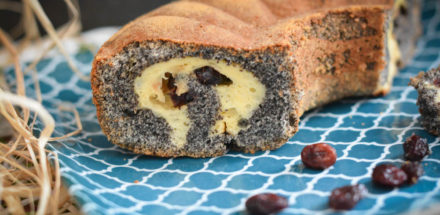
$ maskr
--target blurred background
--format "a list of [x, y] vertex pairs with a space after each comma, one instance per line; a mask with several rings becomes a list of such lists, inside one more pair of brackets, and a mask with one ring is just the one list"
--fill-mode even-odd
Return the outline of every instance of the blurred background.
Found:
[[[79, 4], [82, 28], [83, 31], [103, 26], [120, 26], [125, 24], [131, 20], [161, 5], [171, 2], [173, 0], [79, 0], [74, 4]], [[14, 38], [22, 37], [22, 32], [20, 32], [16, 26], [20, 22], [22, 6], [21, 0], [0, 0], [0, 27], [9, 33]], [[56, 28], [67, 22], [69, 18], [68, 9], [64, 0], [39, 0], [40, 4]], [[40, 24], [40, 32], [45, 33]]]

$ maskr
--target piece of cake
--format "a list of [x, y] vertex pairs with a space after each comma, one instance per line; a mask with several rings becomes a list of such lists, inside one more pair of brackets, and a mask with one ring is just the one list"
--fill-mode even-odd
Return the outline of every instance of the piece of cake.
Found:
[[421, 124], [431, 133], [438, 136], [440, 135], [440, 65], [439, 67], [431, 70], [427, 72], [421, 72], [415, 77], [411, 79], [410, 84], [417, 89], [418, 93], [417, 105], [419, 106], [419, 111], [421, 115]]
[[93, 100], [97, 108], [97, 116], [103, 131], [111, 142], [137, 153], [167, 157], [187, 156], [194, 157], [206, 157], [222, 155], [229, 149], [252, 153], [259, 150], [276, 149], [285, 143], [297, 130], [300, 116], [309, 109], [346, 97], [380, 95], [387, 93], [390, 89], [393, 76], [397, 71], [397, 64], [406, 53], [401, 53], [395, 36], [392, 31], [394, 22], [404, 15], [411, 19], [416, 12], [408, 9], [403, 15], [401, 7], [405, 8], [416, 1], [368, 0], [335, 0], [331, 1], [313, 0], [193, 0], [174, 2], [142, 16], [123, 27], [102, 46], [94, 59], [92, 73]]

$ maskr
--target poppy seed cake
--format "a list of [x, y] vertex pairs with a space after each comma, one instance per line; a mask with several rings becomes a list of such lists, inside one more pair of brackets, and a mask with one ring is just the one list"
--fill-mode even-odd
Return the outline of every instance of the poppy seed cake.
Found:
[[394, 35], [390, 32], [397, 13], [393, 1], [377, 0], [366, 2], [356, 0], [314, 1], [284, 0], [244, 0], [239, 2], [230, 0], [195, 0], [173, 2], [143, 16], [126, 25], [102, 46], [93, 63], [92, 76], [93, 99], [97, 109], [97, 117], [104, 132], [112, 143], [138, 153], [166, 157], [188, 156], [193, 157], [210, 157], [224, 154], [228, 148], [252, 153], [259, 150], [276, 149], [285, 143], [298, 129], [299, 117], [307, 110], [345, 97], [356, 96], [382, 95], [389, 91], [401, 54]]
[[440, 67], [429, 70], [431, 71], [423, 72], [419, 73], [415, 78], [411, 78], [410, 85], [416, 88], [418, 92], [417, 104], [419, 107], [419, 111], [421, 115], [421, 123], [430, 133], [435, 135], [440, 136]]

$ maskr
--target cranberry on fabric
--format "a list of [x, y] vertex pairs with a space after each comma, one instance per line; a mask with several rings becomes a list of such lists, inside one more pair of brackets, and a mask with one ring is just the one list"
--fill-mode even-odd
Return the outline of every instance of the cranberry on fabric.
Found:
[[329, 201], [329, 204], [330, 208], [337, 210], [349, 210], [353, 208], [364, 196], [367, 190], [364, 185], [360, 184], [358, 185], [354, 185], [346, 186], [334, 189], [331, 194]]
[[403, 164], [402, 164], [401, 168], [407, 175], [407, 183], [412, 184], [416, 184], [418, 181], [419, 177], [420, 177], [424, 174], [424, 170], [423, 167], [420, 162], [408, 162], [408, 161]]
[[317, 143], [315, 144], [309, 145], [305, 147], [304, 148], [301, 153], [301, 158], [304, 165], [310, 168], [317, 169], [325, 169], [331, 166], [336, 162], [337, 156], [336, 151], [334, 148], [327, 144], [323, 143]]
[[428, 147], [427, 140], [425, 139], [420, 137], [420, 136], [413, 134], [411, 137], [407, 138], [404, 144], [403, 145], [404, 152], [404, 156], [406, 160], [415, 161], [420, 161], [426, 156], [430, 154], [429, 145]]
[[372, 178], [374, 183], [380, 185], [388, 187], [398, 187], [404, 184], [407, 180], [407, 174], [401, 169], [391, 164], [382, 164], [380, 165], [375, 167], [373, 171]]
[[248, 212], [253, 215], [263, 215], [276, 213], [288, 207], [288, 202], [286, 198], [270, 193], [264, 193], [262, 194], [258, 194], [251, 197], [247, 200], [245, 204]]

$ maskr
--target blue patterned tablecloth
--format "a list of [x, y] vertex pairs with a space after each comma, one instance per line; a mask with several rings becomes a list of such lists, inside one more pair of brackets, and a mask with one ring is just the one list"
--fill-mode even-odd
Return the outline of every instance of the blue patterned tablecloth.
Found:
[[[394, 80], [394, 85], [389, 95], [379, 98], [349, 99], [320, 108], [305, 114], [301, 121], [299, 132], [278, 150], [247, 154], [231, 152], [221, 157], [205, 159], [192, 159], [188, 158], [166, 159], [137, 155], [110, 144], [102, 133], [96, 118], [95, 108], [91, 101], [90, 83], [84, 82], [72, 73], [61, 55], [39, 62], [37, 69], [45, 105], [58, 122], [55, 135], [59, 136], [76, 129], [73, 114], [58, 110], [59, 104], [65, 102], [73, 103], [79, 110], [84, 129], [80, 135], [50, 144], [50, 148], [58, 153], [61, 164], [62, 176], [67, 183], [70, 193], [78, 200], [85, 214], [227, 214], [244, 212], [244, 201], [251, 195], [264, 192], [272, 192], [288, 197], [290, 207], [282, 214], [306, 214], [335, 213], [328, 208], [328, 198], [332, 189], [349, 184], [364, 183], [370, 192], [349, 214], [394, 214], [428, 207], [440, 201], [440, 147], [439, 138], [430, 135], [420, 126], [418, 109], [416, 105], [417, 93], [413, 88], [407, 86], [410, 78], [422, 70], [426, 70], [440, 63], [440, 2], [436, 0], [425, 1], [423, 12], [424, 33], [418, 44], [418, 50], [414, 59]], [[402, 142], [413, 133], [418, 134], [428, 139], [432, 154], [422, 162], [426, 172], [416, 185], [387, 190], [373, 185], [370, 178], [373, 168], [379, 163], [388, 162], [400, 165], [403, 161]], [[337, 150], [338, 160], [334, 166], [324, 171], [317, 171], [304, 168], [299, 155], [304, 146], [315, 142], [327, 142]], [[93, 55], [90, 51], [80, 51], [74, 55], [76, 64], [86, 74], [90, 72]], [[31, 78], [27, 76], [26, 81], [29, 95], [33, 95], [33, 86]]]

